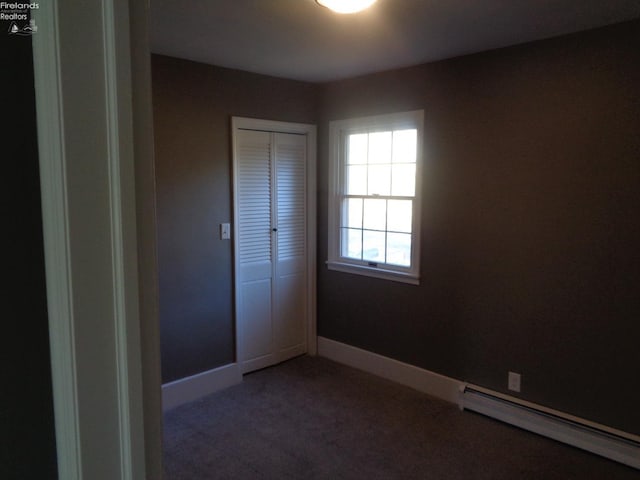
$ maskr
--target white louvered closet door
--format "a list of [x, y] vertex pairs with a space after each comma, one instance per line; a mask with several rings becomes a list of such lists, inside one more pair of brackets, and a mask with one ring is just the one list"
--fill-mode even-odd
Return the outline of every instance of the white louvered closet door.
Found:
[[236, 133], [236, 154], [235, 167], [237, 236], [237, 315], [238, 361], [243, 373], [268, 366], [306, 352], [307, 273], [306, 218], [306, 136], [239, 129]]
[[306, 135], [274, 133], [275, 147], [275, 203], [276, 207], [275, 212], [277, 231], [274, 236], [275, 242], [275, 320], [274, 324], [276, 345], [278, 352], [278, 362], [305, 353], [307, 297], [306, 198]]

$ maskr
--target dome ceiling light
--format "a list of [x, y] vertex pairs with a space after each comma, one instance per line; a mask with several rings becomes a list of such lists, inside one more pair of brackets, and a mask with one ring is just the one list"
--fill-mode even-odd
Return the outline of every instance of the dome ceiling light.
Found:
[[337, 13], [348, 14], [359, 12], [373, 5], [378, 0], [315, 0], [318, 4], [327, 8]]

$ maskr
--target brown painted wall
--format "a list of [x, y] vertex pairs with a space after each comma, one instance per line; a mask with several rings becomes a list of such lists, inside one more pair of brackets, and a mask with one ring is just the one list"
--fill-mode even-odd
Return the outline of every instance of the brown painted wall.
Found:
[[[277, 79], [155, 56], [153, 70], [158, 196], [159, 251], [163, 376], [165, 382], [233, 361], [232, 243], [217, 240], [217, 224], [231, 220], [230, 115], [236, 115], [315, 123], [319, 125], [318, 334], [505, 393], [508, 369], [523, 374], [523, 398], [640, 435], [640, 321], [640, 217], [637, 213], [640, 192], [640, 21], [578, 34], [319, 86]], [[423, 186], [421, 285], [417, 287], [325, 270], [328, 120], [424, 108], [426, 164]]]
[[422, 108], [425, 112], [426, 165], [423, 182], [421, 285], [417, 287], [319, 269], [318, 334], [505, 393], [508, 369], [523, 374], [522, 398], [639, 434], [640, 430], [640, 214], [640, 21], [589, 32], [330, 84], [324, 88], [321, 104], [319, 168], [319, 266], [326, 258], [328, 120]]
[[305, 83], [258, 75], [154, 55], [152, 63], [158, 221], [158, 246], [162, 371], [163, 383], [234, 362], [232, 242], [219, 240], [218, 229], [220, 223], [232, 221], [230, 120], [232, 116], [240, 116], [306, 123], [314, 123], [317, 116], [317, 86]]

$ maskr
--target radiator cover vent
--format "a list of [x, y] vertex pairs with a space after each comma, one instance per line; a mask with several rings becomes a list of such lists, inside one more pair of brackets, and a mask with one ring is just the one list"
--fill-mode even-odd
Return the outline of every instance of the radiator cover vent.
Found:
[[459, 404], [461, 409], [473, 411], [521, 428], [585, 450], [602, 456], [640, 470], [640, 437], [624, 432], [619, 431], [540, 406], [479, 387], [471, 385], [465, 385], [461, 388]]

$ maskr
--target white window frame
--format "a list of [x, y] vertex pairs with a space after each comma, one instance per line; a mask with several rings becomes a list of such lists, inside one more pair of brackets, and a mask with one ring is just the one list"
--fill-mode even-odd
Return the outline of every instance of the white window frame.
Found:
[[[423, 110], [412, 111], [333, 121], [330, 124], [328, 223], [328, 256], [327, 269], [418, 285], [420, 278], [420, 250], [421, 184], [423, 161], [423, 132], [424, 114]], [[387, 264], [379, 264], [340, 256], [340, 231], [342, 198], [346, 192], [346, 170], [345, 166], [346, 152], [346, 139], [348, 134], [406, 129], [417, 129], [416, 162], [416, 177], [414, 207], [412, 212], [411, 253], [411, 267], [404, 267]]]

